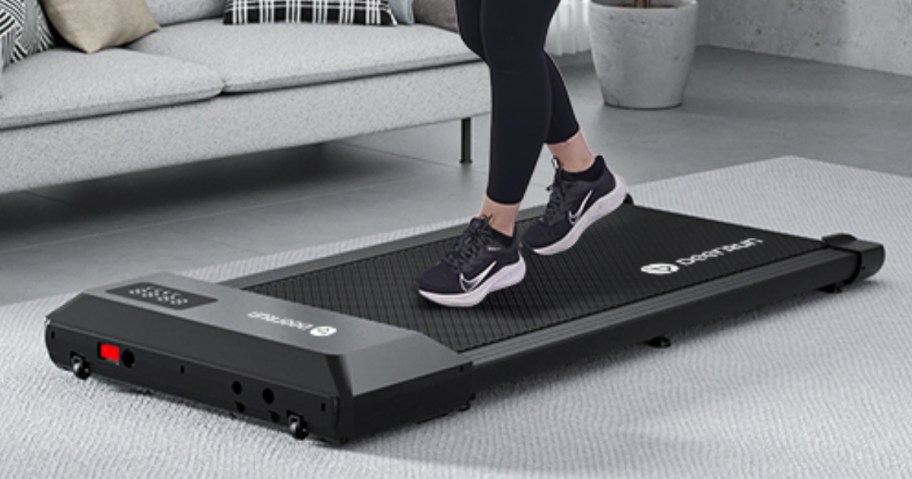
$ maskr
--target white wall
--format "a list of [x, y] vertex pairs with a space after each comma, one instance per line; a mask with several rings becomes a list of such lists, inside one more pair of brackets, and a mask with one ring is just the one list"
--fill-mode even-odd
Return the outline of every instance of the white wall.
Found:
[[908, 75], [912, 75], [912, 0], [699, 0], [702, 13], [700, 40], [711, 45], [842, 64]]

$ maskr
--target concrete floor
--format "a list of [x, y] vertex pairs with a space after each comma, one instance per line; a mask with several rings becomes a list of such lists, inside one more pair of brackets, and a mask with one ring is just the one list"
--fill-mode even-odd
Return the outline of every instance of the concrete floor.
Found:
[[[459, 121], [447, 122], [246, 157], [231, 158], [135, 174], [0, 195], [0, 305], [75, 290], [158, 271], [177, 271], [475, 214], [486, 184], [489, 118], [487, 114], [474, 120], [474, 164], [468, 167], [458, 165]], [[591, 146], [633, 184], [791, 154], [912, 177], [912, 78], [843, 67], [708, 47], [699, 48], [684, 107], [654, 113], [618, 110], [603, 105], [588, 53], [558, 59], [581, 124]], [[545, 148], [525, 201], [530, 205], [544, 202], [551, 173]]]

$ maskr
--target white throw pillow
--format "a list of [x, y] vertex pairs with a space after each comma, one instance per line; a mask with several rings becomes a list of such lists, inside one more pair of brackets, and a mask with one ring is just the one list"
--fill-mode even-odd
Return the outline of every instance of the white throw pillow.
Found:
[[86, 53], [94, 53], [103, 49], [122, 45], [134, 41], [160, 29], [153, 17], [145, 0], [42, 0], [47, 16], [57, 31], [69, 44]]

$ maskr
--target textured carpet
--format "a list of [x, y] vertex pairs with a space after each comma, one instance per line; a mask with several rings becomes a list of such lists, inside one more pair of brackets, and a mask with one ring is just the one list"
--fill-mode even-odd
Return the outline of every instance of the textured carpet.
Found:
[[[482, 392], [471, 411], [395, 430], [337, 449], [310, 442], [296, 442], [281, 431], [160, 395], [132, 392], [95, 379], [83, 383], [51, 366], [42, 343], [42, 317], [72, 295], [58, 296], [0, 308], [0, 346], [5, 359], [0, 365], [0, 476], [9, 477], [409, 477], [827, 477], [912, 477], [912, 271], [912, 179], [795, 158], [782, 158], [635, 186], [632, 191], [641, 204], [811, 236], [845, 231], [887, 244], [887, 264], [875, 278], [840, 295], [813, 294], [699, 328], [674, 338], [675, 346], [665, 351], [632, 346]], [[196, 270], [187, 275], [208, 280], [221, 280], [419, 232], [414, 229]], [[440, 228], [461, 219], [420, 229]]]

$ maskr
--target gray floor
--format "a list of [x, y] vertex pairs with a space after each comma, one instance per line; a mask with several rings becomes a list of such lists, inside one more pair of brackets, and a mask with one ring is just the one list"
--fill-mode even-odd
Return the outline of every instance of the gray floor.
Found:
[[[182, 270], [475, 214], [486, 182], [489, 114], [474, 121], [475, 164], [468, 168], [457, 165], [459, 121], [383, 133], [251, 157], [234, 158], [0, 196], [0, 305], [79, 289], [160, 270]], [[908, 130], [912, 117], [912, 78], [784, 58], [713, 48], [700, 48], [684, 107], [672, 111], [640, 112], [613, 109], [602, 104], [594, 71], [585, 54], [559, 59], [578, 117], [592, 147], [634, 184], [791, 154], [912, 177], [912, 141]], [[530, 204], [544, 202], [551, 172], [545, 148], [526, 200]]]

